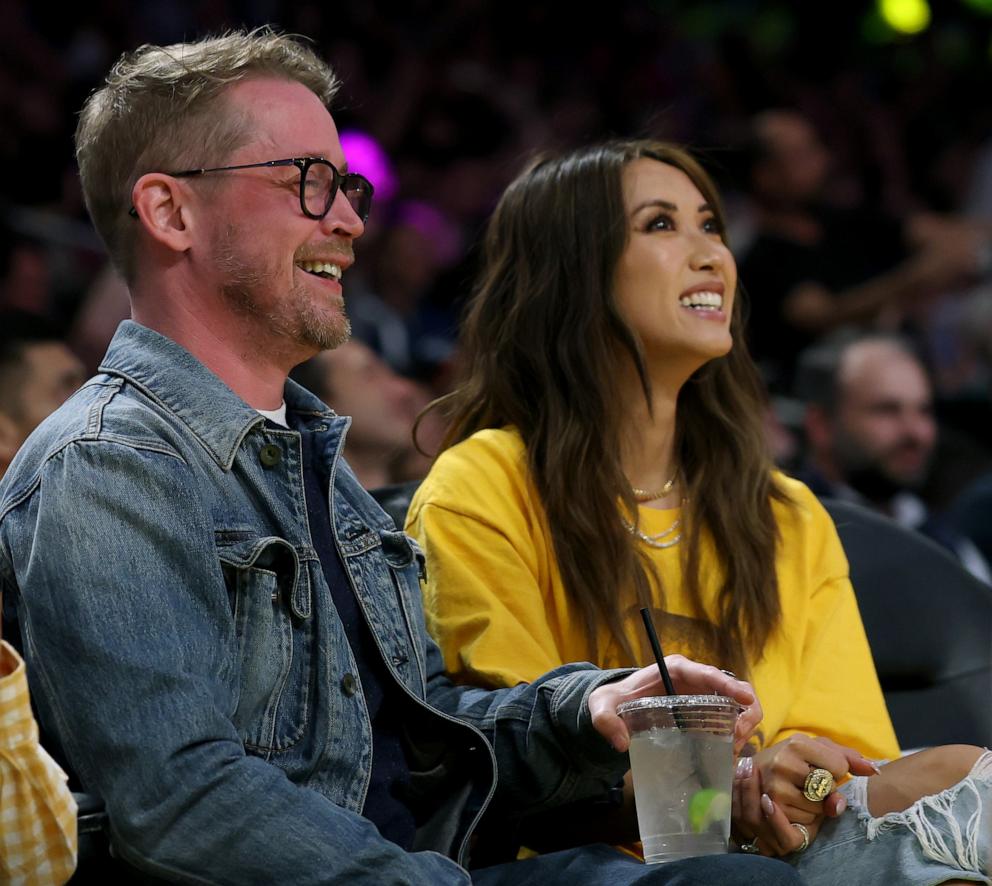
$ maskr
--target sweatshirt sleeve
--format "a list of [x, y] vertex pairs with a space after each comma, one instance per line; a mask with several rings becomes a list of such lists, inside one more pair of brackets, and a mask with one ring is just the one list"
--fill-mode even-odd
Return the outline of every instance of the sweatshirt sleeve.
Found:
[[508, 686], [530, 681], [568, 660], [549, 623], [546, 605], [553, 559], [543, 521], [532, 509], [537, 496], [527, 488], [522, 446], [512, 445], [519, 440], [508, 431], [490, 431], [472, 438], [441, 455], [411, 504], [406, 528], [425, 551], [427, 572], [424, 601], [428, 627], [442, 650], [446, 668], [456, 681], [489, 686]]
[[[783, 641], [791, 647], [791, 655], [764, 663], [769, 690], [760, 689], [763, 699], [776, 691], [774, 669], [779, 668], [779, 685], [793, 684], [782, 725], [769, 744], [798, 732], [827, 737], [839, 743], [854, 747], [869, 757], [890, 759], [899, 755], [899, 747], [880, 686], [854, 591], [848, 576], [848, 564], [833, 522], [818, 500], [798, 482], [790, 490], [797, 501], [794, 519], [783, 523], [782, 545], [787, 560], [780, 572], [780, 592], [783, 602]], [[793, 665], [798, 672], [790, 676], [786, 670]]]

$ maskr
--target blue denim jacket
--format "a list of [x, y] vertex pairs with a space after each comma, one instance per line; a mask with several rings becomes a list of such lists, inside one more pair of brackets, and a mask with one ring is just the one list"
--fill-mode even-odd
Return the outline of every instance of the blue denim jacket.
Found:
[[586, 698], [593, 688], [618, 675], [578, 664], [561, 668], [532, 684], [495, 692], [452, 685], [443, 675], [440, 653], [425, 631], [419, 588], [420, 552], [362, 489], [340, 454], [349, 422], [291, 381], [284, 398], [320, 438], [331, 481], [332, 530], [346, 571], [387, 666], [408, 702], [403, 718], [413, 778], [409, 800], [419, 824], [412, 854], [383, 839], [361, 814], [371, 766], [371, 728], [352, 655], [309, 537], [297, 431], [274, 429], [183, 348], [155, 332], [128, 320], [119, 328], [99, 373], [31, 436], [0, 485], [0, 583], [16, 605], [40, 716], [85, 787], [105, 798], [116, 851], [132, 864], [158, 876], [198, 883], [465, 883], [470, 834], [492, 799], [513, 814], [604, 792], [628, 766], [591, 727]]

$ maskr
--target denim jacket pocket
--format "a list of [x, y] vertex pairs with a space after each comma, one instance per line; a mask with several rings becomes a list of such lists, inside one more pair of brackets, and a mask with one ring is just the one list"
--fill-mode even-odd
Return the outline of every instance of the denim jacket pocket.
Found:
[[306, 730], [309, 712], [313, 632], [308, 571], [301, 567], [299, 553], [286, 541], [277, 537], [245, 537], [240, 533], [219, 532], [215, 534], [217, 549], [229, 595], [240, 661], [240, 694], [233, 719], [247, 751], [268, 758], [275, 752], [285, 751], [298, 742]]

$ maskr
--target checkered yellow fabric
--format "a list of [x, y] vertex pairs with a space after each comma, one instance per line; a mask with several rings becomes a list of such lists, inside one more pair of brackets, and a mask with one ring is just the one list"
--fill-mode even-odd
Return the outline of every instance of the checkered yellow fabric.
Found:
[[38, 728], [31, 713], [25, 667], [15, 650], [5, 642], [0, 641], [0, 883], [21, 886], [49, 886], [66, 883], [75, 868], [77, 847], [76, 806], [66, 783], [66, 775], [38, 743]]

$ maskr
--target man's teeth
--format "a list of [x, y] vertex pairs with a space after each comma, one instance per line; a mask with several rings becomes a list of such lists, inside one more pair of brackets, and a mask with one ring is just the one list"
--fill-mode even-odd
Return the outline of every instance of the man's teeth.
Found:
[[342, 276], [342, 271], [339, 265], [324, 262], [304, 261], [298, 264], [306, 272], [318, 275], [331, 277], [336, 280], [340, 280]]
[[719, 293], [708, 291], [701, 291], [685, 295], [680, 297], [680, 304], [684, 307], [708, 311], [714, 311], [721, 310], [723, 305], [723, 296]]

